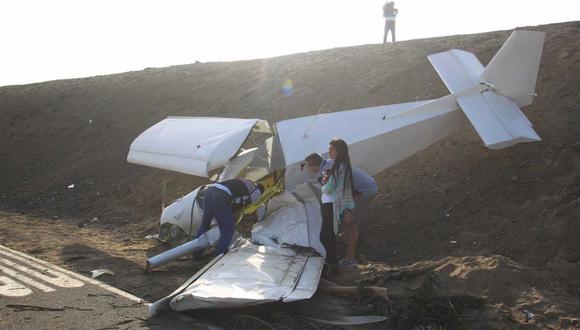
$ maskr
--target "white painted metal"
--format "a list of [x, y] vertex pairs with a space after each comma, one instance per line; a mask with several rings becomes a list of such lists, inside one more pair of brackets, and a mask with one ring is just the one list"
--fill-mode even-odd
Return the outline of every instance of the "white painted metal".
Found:
[[245, 150], [241, 152], [235, 157], [225, 165], [224, 169], [220, 175], [217, 181], [220, 182], [235, 178], [251, 163], [260, 149], [256, 147], [251, 149]]
[[235, 155], [258, 121], [257, 119], [207, 118], [181, 117], [169, 117], [146, 130], [133, 141], [127, 158], [128, 162], [204, 177], [208, 176], [209, 171], [219, 168], [227, 163], [231, 157]]
[[532, 104], [535, 93], [535, 89], [545, 36], [545, 32], [516, 30], [511, 35], [487, 66], [482, 74], [480, 79], [485, 82], [492, 84], [497, 92], [511, 100], [521, 107], [527, 106]]
[[[174, 297], [170, 303], [170, 307], [174, 310], [180, 311], [203, 308], [223, 308], [249, 306], [264, 303], [284, 300], [290, 296], [292, 301], [298, 299], [298, 295], [292, 298], [292, 294], [299, 285], [299, 281], [302, 277], [303, 282], [300, 286], [299, 296], [310, 298], [316, 290], [319, 280], [321, 267], [304, 273], [304, 269], [308, 263], [309, 258], [315, 258], [320, 261], [323, 257], [314, 257], [299, 253], [291, 249], [259, 246], [247, 242], [239, 247], [233, 249], [225, 255], [182, 292]], [[306, 280], [307, 275], [311, 278]]]
[[499, 149], [511, 146], [518, 143], [527, 142], [540, 141], [541, 139], [533, 129], [530, 123], [520, 110], [516, 104], [503, 96], [499, 95], [489, 90], [484, 92], [458, 97], [457, 100], [463, 111], [487, 147], [491, 149]]
[[172, 299], [183, 291], [203, 274], [216, 263], [220, 261], [224, 254], [217, 256], [209, 262], [203, 267], [195, 274], [169, 295], [153, 303], [149, 304], [149, 312], [150, 316], [156, 315], [162, 311], [169, 309], [169, 304]]
[[[515, 31], [485, 69], [473, 54], [464, 51], [454, 50], [431, 55], [428, 58], [448, 88], [456, 98], [457, 102], [488, 148], [493, 149], [500, 149], [519, 143], [537, 141], [541, 140], [532, 127], [531, 123], [521, 111], [518, 106], [531, 105], [540, 61], [544, 36], [543, 32]], [[485, 85], [486, 89], [478, 93], [474, 87], [480, 84]]]
[[[300, 195], [303, 202], [299, 201], [293, 194], [286, 192], [280, 195], [274, 197], [269, 201], [267, 209], [268, 213], [267, 218], [253, 226], [252, 233], [252, 242], [272, 247], [281, 247], [285, 245], [292, 245], [306, 247], [311, 247], [322, 255], [326, 254], [325, 250], [319, 239], [322, 220], [320, 216], [320, 204], [317, 198], [311, 191], [306, 190]], [[308, 196], [306, 200], [301, 197]]]
[[483, 65], [479, 61], [474, 54], [461, 50], [455, 49], [427, 56], [429, 60], [450, 92], [457, 92], [480, 83], [480, 76], [484, 69]]
[[283, 299], [283, 302], [292, 302], [311, 298], [317, 290], [325, 260], [324, 257], [316, 256], [309, 256], [303, 268], [302, 272], [298, 278], [298, 282], [291, 293]]
[[[376, 174], [441, 139], [466, 122], [467, 117], [488, 148], [497, 149], [518, 143], [539, 140], [530, 123], [518, 107], [531, 103], [541, 52], [543, 35], [516, 31], [485, 70], [474, 54], [457, 50], [431, 55], [429, 59], [450, 91], [450, 95], [434, 100], [374, 107], [292, 119], [276, 123], [276, 136], [268, 141], [265, 155], [270, 158], [258, 167], [260, 173], [277, 168], [286, 168], [285, 187], [300, 197], [294, 198], [287, 192], [270, 201], [269, 218], [253, 227], [252, 239], [262, 247], [249, 242], [232, 250], [209, 265], [172, 294], [154, 305], [153, 312], [168, 304], [175, 310], [206, 308], [240, 307], [273, 301], [291, 301], [309, 298], [315, 292], [322, 268], [324, 251], [319, 241], [320, 217], [318, 202], [308, 194], [307, 185], [300, 185], [306, 178], [298, 166], [308, 154], [315, 152], [325, 154], [330, 140], [335, 137], [344, 138], [348, 144], [353, 164], [372, 175]], [[241, 121], [235, 134], [225, 132], [214, 140], [213, 152], [220, 155], [194, 158], [206, 163], [192, 165], [192, 172], [207, 175], [207, 171], [229, 163], [237, 174], [240, 167], [252, 167], [249, 158], [258, 159], [257, 154], [250, 157], [242, 153], [232, 159], [256, 122]], [[161, 218], [183, 227], [186, 232], [198, 227], [200, 213], [190, 207], [197, 192], [192, 192], [182, 200], [171, 205]], [[283, 243], [313, 248], [323, 256], [308, 256], [283, 247]], [[154, 167], [165, 161], [153, 153], [151, 159]], [[283, 164], [272, 166], [272, 158], [279, 162], [283, 157]], [[153, 132], [144, 139], [154, 139], [157, 133]], [[233, 124], [232, 119], [223, 119], [225, 124]], [[259, 124], [260, 130], [269, 131], [267, 127]], [[164, 150], [163, 141], [157, 149]], [[183, 172], [182, 163], [176, 167]]]
[[[438, 100], [417, 102], [369, 108], [319, 115], [313, 120], [313, 116], [297, 118], [283, 121], [276, 123], [277, 132], [285, 158], [287, 167], [302, 162], [307, 155], [314, 152], [325, 154], [328, 149], [328, 144], [332, 138], [340, 136], [349, 144], [349, 150], [353, 164], [368, 173], [374, 175], [444, 137], [464, 123], [464, 117], [461, 113], [456, 111], [457, 105], [453, 98], [446, 97]], [[308, 135], [304, 135], [302, 128], [312, 122]]]
[[[323, 265], [325, 252], [320, 240], [321, 219], [319, 203], [315, 193], [304, 183], [296, 188], [295, 193], [285, 192], [272, 198], [268, 203], [266, 219], [254, 225], [252, 232], [252, 243], [248, 242], [230, 250], [219, 261], [208, 267], [176, 292], [156, 303], [150, 312], [155, 313], [169, 302], [172, 309], [179, 310], [206, 308], [240, 307], [276, 301], [293, 301], [310, 298], [316, 291]], [[179, 252], [171, 250], [161, 255], [148, 259], [153, 267], [176, 258], [185, 253], [192, 253], [191, 246], [200, 247], [204, 244], [190, 242], [178, 248]], [[313, 248], [308, 252], [297, 252], [287, 245]], [[214, 228], [215, 232], [219, 238], [218, 228]]]
[[206, 248], [215, 245], [220, 236], [219, 228], [215, 226], [197, 238], [165, 252], [147, 259], [147, 269], [151, 269], [155, 268], [184, 256], [192, 254], [198, 251], [201, 251]]
[[199, 207], [196, 199], [199, 189], [199, 187], [185, 196], [177, 200], [163, 210], [160, 219], [161, 226], [168, 224], [172, 224], [181, 228], [187, 237], [191, 237], [196, 234], [201, 222], [203, 212]]

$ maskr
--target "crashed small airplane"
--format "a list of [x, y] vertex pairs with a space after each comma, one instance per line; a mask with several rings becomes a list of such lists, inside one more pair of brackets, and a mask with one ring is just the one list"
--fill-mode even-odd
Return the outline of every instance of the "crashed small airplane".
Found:
[[[179, 172], [219, 181], [235, 178], [245, 178], [262, 183], [267, 189], [258, 203], [248, 206], [241, 211], [238, 229], [242, 227], [244, 216], [265, 205], [267, 210], [265, 220], [251, 224], [245, 235], [238, 235], [228, 252], [215, 258], [173, 293], [150, 306], [151, 315], [164, 308], [180, 311], [204, 308], [240, 307], [278, 301], [289, 302], [311, 298], [318, 286], [326, 252], [319, 239], [321, 220], [317, 187], [301, 168], [303, 158], [314, 152], [325, 154], [330, 140], [337, 136], [348, 142], [353, 165], [373, 175], [378, 173], [445, 137], [468, 121], [473, 126], [487, 148], [500, 149], [524, 142], [540, 141], [530, 122], [519, 109], [533, 103], [544, 38], [544, 32], [515, 31], [487, 66], [483, 66], [473, 53], [455, 49], [427, 56], [451, 94], [438, 99], [358, 109], [283, 120], [272, 125], [261, 119], [170, 117], [149, 128], [133, 141], [127, 158], [128, 162]], [[217, 227], [194, 239], [202, 217], [199, 199], [203, 197], [199, 188], [164, 209], [161, 216], [160, 239], [192, 240], [146, 261], [149, 269], [213, 245], [220, 235]]]

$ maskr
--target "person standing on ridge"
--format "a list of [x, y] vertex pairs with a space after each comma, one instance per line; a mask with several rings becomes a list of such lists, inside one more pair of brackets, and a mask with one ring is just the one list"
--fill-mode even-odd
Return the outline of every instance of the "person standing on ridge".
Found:
[[396, 21], [396, 17], [398, 13], [398, 8], [396, 10], [394, 0], [386, 3], [383, 7], [383, 16], [385, 20], [384, 37], [383, 41], [383, 45], [387, 43], [387, 39], [388, 33], [390, 30], [393, 44], [396, 40], [395, 31]]

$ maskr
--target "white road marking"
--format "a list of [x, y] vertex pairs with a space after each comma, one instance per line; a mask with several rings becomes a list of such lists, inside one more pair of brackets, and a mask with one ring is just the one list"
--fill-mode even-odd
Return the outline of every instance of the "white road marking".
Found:
[[46, 267], [44, 267], [35, 263], [16, 256], [10, 255], [0, 250], [0, 254], [4, 254], [16, 260], [23, 262], [28, 266], [31, 266], [40, 270], [41, 272], [32, 269], [6, 259], [0, 257], [0, 263], [4, 264], [12, 268], [28, 274], [52, 285], [65, 288], [80, 287], [84, 285], [84, 283], [78, 280], [72, 278], [66, 275]]
[[24, 286], [8, 277], [4, 276], [0, 276], [0, 295], [12, 297], [19, 297], [26, 296], [32, 293], [32, 290]]
[[40, 283], [11, 269], [7, 267], [0, 266], [0, 272], [5, 274], [21, 282], [25, 283], [42, 291], [46, 292], [50, 292], [55, 291], [55, 289]]
[[35, 258], [21, 252], [10, 249], [0, 244], [0, 253], [12, 257], [13, 259], [20, 258], [17, 260], [22, 260], [25, 264], [34, 263], [64, 274], [68, 275], [69, 277], [77, 279], [86, 283], [92, 284], [117, 295], [123, 297], [132, 301], [136, 303], [146, 303], [144, 300], [131, 294], [106, 284], [94, 279], [89, 278], [80, 274], [70, 271], [47, 262]]

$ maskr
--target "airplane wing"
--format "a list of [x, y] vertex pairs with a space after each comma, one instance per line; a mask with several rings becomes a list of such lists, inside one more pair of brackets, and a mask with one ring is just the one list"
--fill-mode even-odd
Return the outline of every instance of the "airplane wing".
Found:
[[288, 302], [310, 298], [317, 289], [324, 257], [314, 255], [287, 248], [268, 247], [255, 245], [248, 242], [233, 249], [226, 254], [216, 263], [200, 276], [183, 291], [174, 296], [169, 303], [171, 309], [178, 311], [206, 308], [215, 308], [242, 307], [278, 301]]
[[[320, 205], [317, 196], [304, 184], [297, 188], [294, 194], [287, 192], [272, 198], [268, 205], [268, 214], [266, 219], [254, 225], [251, 241], [241, 241], [224, 255], [216, 258], [170, 295], [150, 305], [150, 314], [155, 314], [164, 309], [169, 308], [179, 311], [207, 308], [243, 307], [277, 301], [289, 302], [311, 298], [317, 289], [324, 262], [325, 251], [319, 239], [321, 227]], [[196, 240], [186, 244], [193, 244]]]
[[244, 142], [253, 130], [268, 132], [269, 128], [267, 122], [255, 119], [213, 118], [179, 117], [169, 117], [146, 130], [133, 141], [127, 158], [127, 162], [144, 165], [208, 178], [209, 172], [224, 166], [237, 153]]

